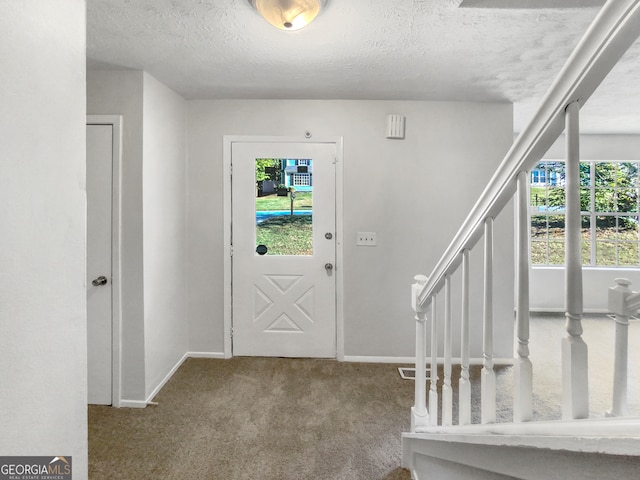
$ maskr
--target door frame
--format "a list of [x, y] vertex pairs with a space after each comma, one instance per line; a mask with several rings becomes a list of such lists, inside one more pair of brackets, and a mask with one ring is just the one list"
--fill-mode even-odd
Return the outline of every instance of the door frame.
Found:
[[86, 115], [86, 125], [112, 125], [112, 131], [112, 219], [111, 260], [112, 306], [111, 310], [112, 314], [112, 369], [112, 407], [121, 407], [121, 349], [122, 341], [121, 332], [122, 310], [121, 302], [122, 296], [121, 267], [122, 196], [122, 160], [123, 144], [122, 125], [123, 121], [121, 115]]
[[336, 256], [335, 262], [336, 288], [336, 346], [337, 360], [344, 361], [344, 322], [343, 299], [343, 153], [343, 137], [322, 137], [314, 138], [283, 136], [227, 135], [223, 137], [223, 227], [224, 243], [224, 357], [229, 358], [233, 357], [232, 348], [232, 316], [233, 312], [232, 295], [232, 199], [231, 194], [232, 190], [231, 175], [232, 143], [325, 143], [334, 144], [336, 153], [335, 186]]

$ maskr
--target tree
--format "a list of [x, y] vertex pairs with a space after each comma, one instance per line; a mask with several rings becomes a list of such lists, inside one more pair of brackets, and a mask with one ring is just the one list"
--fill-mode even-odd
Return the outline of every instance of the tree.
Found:
[[256, 163], [255, 172], [256, 182], [260, 183], [265, 180], [271, 180], [276, 182], [280, 182], [281, 170], [281, 160], [279, 159], [263, 158], [265, 159], [256, 159]]

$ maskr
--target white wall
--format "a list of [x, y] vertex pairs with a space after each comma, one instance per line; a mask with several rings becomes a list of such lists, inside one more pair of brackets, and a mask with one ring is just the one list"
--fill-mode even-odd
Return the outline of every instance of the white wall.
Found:
[[119, 71], [100, 70], [87, 72], [87, 108], [89, 114], [117, 114], [123, 116], [122, 229], [122, 396], [124, 400], [145, 401], [187, 351], [186, 204], [186, 103], [180, 96], [151, 76], [141, 71], [127, 70]]
[[85, 239], [86, 196], [85, 187], [85, 4], [81, 1], [55, 0], [6, 0], [0, 3], [0, 65], [0, 89], [2, 96], [0, 111], [0, 308], [0, 454], [5, 455], [67, 455], [73, 457], [73, 478], [87, 479], [87, 429]]
[[144, 123], [143, 158], [144, 264], [144, 288], [146, 395], [150, 395], [187, 351], [187, 321], [186, 296], [187, 290], [186, 267], [186, 193], [186, 102], [177, 94], [148, 74], [144, 74], [144, 90], [143, 113]]
[[[255, 100], [188, 101], [189, 197], [189, 346], [191, 351], [223, 352], [223, 275], [222, 146], [223, 134], [302, 136], [307, 129], [316, 137], [344, 136], [344, 296], [345, 354], [349, 356], [413, 356], [415, 324], [410, 306], [410, 285], [415, 274], [428, 274], [452, 238], [512, 142], [512, 108], [510, 104], [448, 102]], [[497, 251], [505, 252], [505, 260], [496, 268], [498, 309], [497, 355], [509, 355], [512, 347], [512, 332], [513, 242], [512, 235]], [[393, 113], [406, 115], [406, 140], [385, 139], [386, 116]], [[378, 246], [374, 248], [355, 247], [357, 231], [377, 231]], [[510, 211], [502, 227], [508, 233], [513, 231], [513, 217]], [[510, 288], [507, 295], [501, 289], [505, 284]]]
[[143, 71], [87, 71], [87, 114], [117, 114], [123, 116], [123, 136], [122, 181], [121, 253], [122, 263], [122, 363], [121, 367], [122, 399], [143, 401], [146, 397], [145, 385], [144, 305], [143, 242], [143, 196], [142, 187], [143, 163]]
[[[613, 286], [615, 278], [623, 277], [632, 281], [631, 289], [640, 290], [640, 269], [625, 268], [619, 269], [583, 267], [584, 310], [588, 312], [604, 312], [608, 311], [607, 301], [608, 287]], [[640, 135], [581, 135], [580, 140], [580, 156], [582, 160], [640, 160]], [[564, 269], [559, 267], [533, 267], [531, 274], [531, 309], [539, 311], [564, 311]], [[543, 158], [549, 159], [565, 159], [565, 139], [563, 135], [552, 146]]]

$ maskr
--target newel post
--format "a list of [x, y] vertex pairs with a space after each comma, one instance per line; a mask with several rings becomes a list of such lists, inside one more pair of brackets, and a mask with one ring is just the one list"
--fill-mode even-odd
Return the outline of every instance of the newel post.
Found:
[[606, 412], [607, 416], [623, 416], [627, 415], [627, 388], [628, 366], [628, 338], [629, 316], [637, 310], [637, 305], [633, 305], [637, 300], [639, 294], [631, 291], [629, 287], [631, 283], [629, 280], [622, 278], [615, 279], [616, 286], [609, 288], [608, 301], [609, 311], [614, 314], [616, 323], [615, 336], [615, 350], [613, 392], [613, 398], [612, 409]]
[[414, 277], [415, 282], [412, 285], [412, 307], [416, 313], [415, 317], [416, 321], [416, 347], [415, 352], [416, 356], [415, 367], [415, 402], [411, 412], [411, 431], [415, 432], [416, 428], [430, 426], [429, 414], [426, 405], [426, 348], [427, 338], [426, 331], [427, 315], [424, 309], [419, 303], [419, 295], [429, 279], [423, 275], [418, 275]]

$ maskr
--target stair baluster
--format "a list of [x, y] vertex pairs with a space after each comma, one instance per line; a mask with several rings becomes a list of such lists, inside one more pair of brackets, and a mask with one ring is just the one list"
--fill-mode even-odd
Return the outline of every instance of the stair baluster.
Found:
[[452, 365], [451, 353], [452, 351], [452, 336], [451, 332], [452, 324], [451, 301], [451, 276], [445, 275], [445, 283], [444, 329], [444, 377], [442, 389], [442, 426], [451, 426], [453, 417], [453, 393], [451, 381]]
[[438, 374], [438, 333], [437, 310], [436, 300], [434, 296], [431, 300], [431, 351], [430, 374], [429, 408], [431, 413], [430, 420], [430, 426], [438, 426], [438, 392], [437, 388]]
[[496, 380], [493, 361], [493, 218], [489, 217], [484, 221], [484, 296], [483, 319], [483, 366], [481, 374], [481, 424], [494, 423], [496, 419]]
[[529, 358], [529, 280], [530, 258], [530, 240], [529, 191], [528, 187], [529, 179], [529, 172], [523, 171], [517, 176], [516, 229], [516, 324], [517, 348], [514, 365], [514, 422], [530, 422], [533, 417], [533, 375], [532, 364]]
[[566, 167], [565, 180], [566, 202], [565, 227], [565, 311], [567, 336], [562, 340], [563, 386], [563, 419], [580, 419], [589, 417], [588, 386], [588, 348], [582, 337], [583, 330], [581, 322], [583, 307], [581, 246], [581, 224], [579, 154], [579, 102], [573, 102], [567, 106], [565, 116], [566, 140]]
[[469, 303], [470, 299], [469, 280], [469, 250], [465, 249], [462, 254], [462, 296], [461, 319], [461, 374], [459, 382], [459, 425], [466, 425], [471, 423], [471, 386], [469, 376], [469, 351], [470, 347], [469, 340]]

